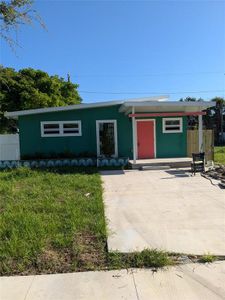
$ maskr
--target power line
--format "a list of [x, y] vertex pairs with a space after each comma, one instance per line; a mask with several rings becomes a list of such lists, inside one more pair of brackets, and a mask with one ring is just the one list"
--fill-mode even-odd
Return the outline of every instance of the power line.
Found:
[[80, 90], [79, 93], [94, 94], [107, 94], [116, 95], [131, 94], [135, 95], [142, 94], [147, 95], [145, 94], [152, 95], [150, 94], [155, 95], [169, 94], [171, 95], [180, 94], [205, 93], [221, 92], [225, 92], [225, 90], [210, 90], [192, 91], [186, 91], [172, 92], [166, 91], [168, 92], [152, 92], [148, 91], [144, 92], [115, 92], [97, 91], [84, 91]]
[[164, 76], [176, 76], [187, 75], [191, 75], [216, 74], [225, 75], [225, 71], [205, 71], [201, 72], [188, 72], [178, 73], [180, 72], [174, 73], [155, 73], [137, 74], [85, 74], [75, 75], [73, 76], [79, 78], [88, 77], [145, 77]]

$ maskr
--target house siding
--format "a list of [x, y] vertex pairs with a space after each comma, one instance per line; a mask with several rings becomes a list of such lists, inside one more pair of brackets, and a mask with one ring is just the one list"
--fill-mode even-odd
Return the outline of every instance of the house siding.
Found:
[[[125, 156], [130, 157], [132, 156], [132, 135], [131, 120], [122, 113], [118, 112], [120, 106], [116, 105], [114, 106], [97, 108], [74, 110], [28, 115], [19, 117], [20, 145], [21, 156], [31, 156], [37, 153], [47, 154], [54, 153], [71, 152], [78, 156], [86, 155], [95, 156], [97, 151], [96, 136], [96, 120], [109, 120], [113, 119], [117, 120], [118, 142], [118, 156], [121, 157]], [[81, 122], [82, 136], [52, 137], [41, 137], [40, 124], [41, 121], [70, 121], [73, 120], [80, 120]]]
[[[131, 119], [123, 113], [119, 113], [119, 109], [120, 105], [113, 105], [115, 106], [84, 109], [63, 111], [22, 116], [19, 117], [20, 143], [20, 147], [21, 157], [28, 156], [35, 156], [38, 152], [47, 155], [54, 153], [70, 152], [78, 156], [88, 155], [91, 156], [96, 156], [97, 151], [96, 136], [96, 120], [117, 120], [118, 155], [120, 157], [127, 157], [132, 158], [133, 153], [132, 148], [132, 124]], [[156, 157], [158, 158], [183, 157], [187, 155], [187, 118], [183, 117], [183, 133], [163, 133], [162, 128], [162, 117], [156, 117], [156, 147]], [[80, 120], [81, 122], [82, 136], [53, 137], [41, 137], [40, 122], [43, 121], [71, 121], [73, 120]]]
[[159, 117], [161, 118], [157, 118], [156, 122], [156, 126], [157, 146], [156, 144], [157, 152], [157, 157], [160, 158], [185, 157], [187, 156], [187, 117], [183, 117], [183, 132], [179, 133], [163, 133], [163, 129], [162, 120], [163, 118]]

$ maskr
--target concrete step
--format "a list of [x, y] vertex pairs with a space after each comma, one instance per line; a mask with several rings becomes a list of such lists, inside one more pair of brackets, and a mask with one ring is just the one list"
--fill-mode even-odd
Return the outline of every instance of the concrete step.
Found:
[[170, 166], [150, 166], [146, 165], [148, 166], [143, 166], [139, 167], [139, 170], [143, 171], [148, 170], [166, 170], [170, 169]]
[[182, 159], [157, 159], [141, 160], [137, 160], [135, 164], [133, 161], [130, 161], [130, 163], [132, 167], [132, 169], [150, 168], [158, 168], [156, 169], [165, 168], [184, 168], [191, 167], [191, 165], [192, 159], [188, 158], [186, 159], [180, 158]]

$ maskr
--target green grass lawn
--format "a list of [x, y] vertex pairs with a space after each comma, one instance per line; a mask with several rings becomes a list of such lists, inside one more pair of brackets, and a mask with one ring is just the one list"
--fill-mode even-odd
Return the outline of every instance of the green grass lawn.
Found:
[[225, 146], [221, 146], [219, 147], [215, 147], [214, 150], [214, 157], [215, 163], [217, 163], [225, 165]]
[[100, 176], [95, 169], [77, 170], [67, 168], [59, 170], [33, 170], [26, 168], [22, 168], [0, 172], [0, 275], [17, 275], [81, 271], [88, 270], [121, 268], [138, 267], [159, 267], [173, 263], [168, 254], [162, 251], [152, 250], [145, 250], [140, 253], [125, 254], [121, 253], [107, 253], [106, 235], [107, 236]]
[[94, 269], [102, 266], [105, 262], [106, 230], [102, 197], [102, 193], [101, 182], [99, 174], [95, 172], [89, 172], [89, 174], [83, 172], [71, 173], [69, 169], [60, 173], [52, 171], [21, 169], [16, 170], [0, 172], [0, 274], [20, 274], [58, 272], [64, 272], [83, 269]]

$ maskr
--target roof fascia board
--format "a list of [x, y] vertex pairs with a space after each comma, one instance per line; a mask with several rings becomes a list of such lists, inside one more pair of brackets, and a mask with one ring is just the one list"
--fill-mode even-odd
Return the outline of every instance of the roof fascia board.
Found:
[[200, 112], [174, 112], [156, 113], [137, 113], [127, 115], [130, 117], [176, 117], [189, 116], [193, 116], [206, 115], [206, 112], [202, 112], [202, 111]]
[[215, 102], [188, 102], [170, 101], [163, 102], [153, 101], [155, 102], [151, 101], [153, 102], [142, 102], [144, 103], [138, 102], [124, 102], [124, 104], [123, 105], [127, 107], [128, 106], [143, 106], [141, 107], [148, 106], [177, 106], [181, 107], [190, 106], [197, 107], [195, 106], [204, 107], [208, 107], [215, 106]]
[[19, 111], [7, 112], [3, 115], [5, 115], [5, 117], [9, 117], [14, 118], [20, 116], [35, 114], [39, 114], [51, 112], [56, 112], [72, 110], [85, 109], [90, 108], [105, 107], [109, 106], [120, 105], [124, 103], [124, 101], [108, 101], [106, 102], [95, 103], [85, 104], [78, 104], [66, 106], [56, 107], [43, 108], [39, 109], [35, 109]]

